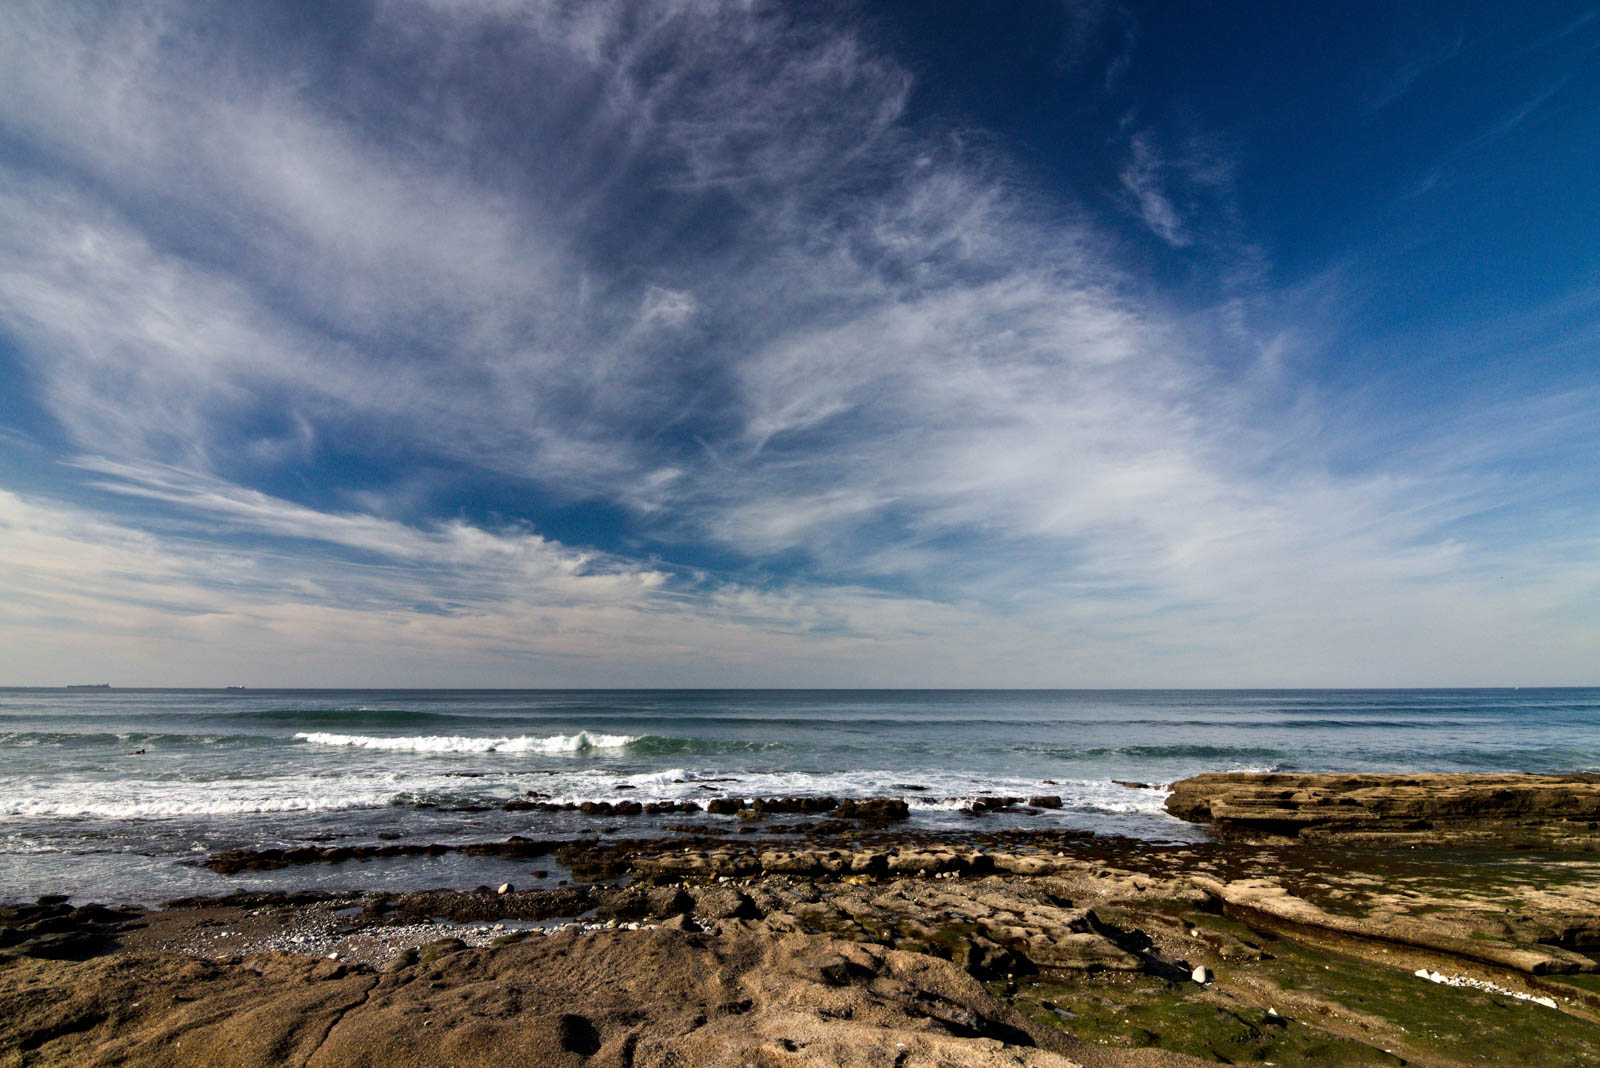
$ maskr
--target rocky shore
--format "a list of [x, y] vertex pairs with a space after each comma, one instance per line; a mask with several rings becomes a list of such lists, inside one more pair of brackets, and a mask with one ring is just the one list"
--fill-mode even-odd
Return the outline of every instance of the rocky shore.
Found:
[[1480, 846], [1507, 849], [1595, 850], [1600, 847], [1600, 774], [1552, 775], [1477, 774], [1377, 775], [1227, 773], [1202, 775], [1173, 783], [1166, 810], [1182, 819], [1208, 824], [1214, 836], [1243, 841], [1278, 842], [1293, 840], [1376, 846]]
[[[1597, 776], [1222, 776], [1174, 783], [1169, 805], [1177, 816], [1210, 822], [1216, 840], [1182, 846], [1057, 831], [973, 830], [930, 837], [879, 817], [826, 818], [785, 834], [470, 843], [451, 848], [505, 858], [553, 856], [573, 876], [566, 887], [387, 894], [247, 894], [174, 902], [158, 910], [76, 907], [58, 898], [0, 909], [0, 1065], [84, 1064], [539, 1065], [1169, 1065], [1224, 1062], [1483, 1065], [1600, 1063], [1600, 864], [1585, 813]], [[357, 855], [217, 854], [213, 867], [351, 862]], [[788, 814], [837, 816], [836, 809], [796, 805]]]

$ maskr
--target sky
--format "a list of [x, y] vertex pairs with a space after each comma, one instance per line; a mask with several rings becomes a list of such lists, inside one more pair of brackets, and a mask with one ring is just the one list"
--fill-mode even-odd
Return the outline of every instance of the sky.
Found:
[[1587, 3], [1114, 3], [408, 0], [205, 3], [15, 0], [0, 7], [0, 684], [379, 686], [1232, 687], [1579, 685], [1600, 683], [1600, 7]]

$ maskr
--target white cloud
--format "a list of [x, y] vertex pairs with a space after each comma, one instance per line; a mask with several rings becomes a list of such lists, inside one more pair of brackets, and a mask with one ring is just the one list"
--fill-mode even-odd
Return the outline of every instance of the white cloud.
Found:
[[[1393, 575], [1305, 574], [1296, 603], [1250, 591], [1231, 605], [1182, 605], [1082, 588], [1016, 612], [881, 593], [850, 586], [772, 591], [731, 584], [676, 583], [617, 561], [594, 561], [539, 539], [460, 524], [429, 528], [359, 524], [221, 486], [193, 487], [193, 499], [153, 533], [48, 500], [0, 492], [0, 533], [8, 552], [0, 571], [0, 623], [8, 637], [0, 661], [7, 680], [24, 685], [107, 677], [122, 685], [292, 680], [305, 685], [807, 685], [822, 681], [847, 685], [1140, 685], [1239, 683], [1306, 685], [1379, 677], [1401, 683], [1473, 682], [1490, 683], [1561, 671], [1556, 681], [1580, 681], [1599, 631], [1589, 619], [1552, 617], [1548, 611], [1558, 587], [1582, 573], [1585, 588], [1565, 587], [1564, 598], [1578, 611], [1600, 588], [1600, 565], [1592, 550], [1563, 573], [1521, 566], [1494, 583], [1461, 580], [1397, 588]], [[248, 530], [322, 543], [311, 551], [250, 547], [228, 538]], [[1339, 611], [1326, 593], [1351, 581], [1365, 581], [1366, 615]], [[1543, 621], [1506, 641], [1504, 619]], [[331, 550], [359, 546], [373, 558], [358, 564]], [[1322, 651], [1310, 673], [1299, 653], [1309, 640]], [[1568, 643], [1551, 644], [1558, 627], [1576, 628]], [[1399, 577], [1413, 580], [1427, 569], [1410, 566]], [[1152, 647], [1166, 653], [1153, 667]]]
[[[1563, 634], [1561, 582], [1515, 553], [1490, 557], [1523, 577], [1517, 597], [1485, 578], [1485, 552], [1452, 527], [1487, 504], [1460, 446], [1470, 434], [1439, 432], [1436, 449], [1335, 473], [1324, 458], [1352, 430], [1314, 397], [1285, 395], [1292, 343], [1251, 330], [1249, 249], [1217, 308], [1171, 308], [1127, 275], [1117, 243], [1078, 208], [1035, 191], [979, 138], [950, 137], [908, 122], [911, 76], [850, 31], [757, 3], [533, 5], [380, 3], [360, 32], [339, 43], [277, 40], [248, 16], [220, 20], [203, 5], [20, 5], [0, 13], [0, 125], [31, 154], [0, 174], [0, 313], [50, 414], [119, 504], [106, 515], [9, 496], [20, 632], [64, 650], [69, 632], [154, 635], [163, 650], [226, 645], [240, 659], [264, 631], [286, 671], [294, 648], [334, 647], [315, 679], [383, 682], [379, 667], [403, 648], [423, 681], [527, 681], [605, 682], [607, 669], [644, 681], [1296, 682], [1305, 664], [1325, 665], [1323, 680], [1422, 680], [1407, 651], [1447, 664], [1446, 634], [1488, 675], [1514, 646], [1479, 604], [1548, 639], [1547, 675], [1570, 670], [1592, 622]], [[561, 545], [528, 528], [420, 518], [433, 481], [413, 465], [621, 509], [656, 553], [684, 541], [749, 562], [739, 582]], [[1168, 245], [1194, 252], [1230, 229], [1227, 162], [1203, 144], [1164, 148], [1141, 131], [1119, 176], [1130, 209]], [[333, 513], [250, 488], [258, 474], [335, 478], [321, 454], [336, 447], [405, 484], [386, 500], [369, 485], [326, 486], [365, 510]], [[1573, 588], [1592, 588], [1593, 560], [1579, 555], [1562, 564]], [[97, 623], [96, 598], [122, 606]]]
[[1186, 229], [1184, 219], [1166, 191], [1163, 175], [1165, 164], [1152, 145], [1148, 136], [1140, 134], [1131, 139], [1131, 157], [1120, 172], [1119, 178], [1124, 189], [1130, 196], [1137, 213], [1151, 230], [1170, 245], [1183, 248], [1193, 242]]

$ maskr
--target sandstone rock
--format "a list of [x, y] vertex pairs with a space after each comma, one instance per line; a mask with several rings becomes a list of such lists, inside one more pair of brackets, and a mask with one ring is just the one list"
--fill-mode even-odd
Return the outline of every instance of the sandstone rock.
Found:
[[1058, 858], [1047, 855], [993, 854], [989, 856], [994, 870], [1018, 875], [1033, 876], [1047, 875], [1056, 871], [1062, 866]]
[[1339, 841], [1371, 845], [1434, 844], [1504, 847], [1533, 846], [1556, 849], [1594, 849], [1600, 844], [1600, 775], [1438, 774], [1406, 775], [1269, 774], [1228, 773], [1203, 775], [1174, 783], [1165, 807], [1178, 818], [1209, 824], [1218, 838], [1265, 842], [1286, 840]]
[[1438, 919], [1384, 914], [1365, 917], [1330, 913], [1267, 880], [1239, 880], [1220, 886], [1218, 893], [1224, 903], [1224, 915], [1267, 929], [1284, 925], [1303, 933], [1321, 931], [1334, 940], [1343, 937], [1431, 950], [1533, 974], [1565, 974], [1600, 971], [1600, 965], [1582, 954], [1557, 946], [1530, 947], [1492, 939], [1459, 935]]
[[74, 965], [25, 960], [0, 970], [0, 1054], [9, 1063], [102, 1064], [354, 1065], [453, 1064], [458, 1066], [620, 1064], [736, 1065], [761, 1063], [813, 1068], [843, 1064], [963, 1065], [967, 1068], [1070, 1068], [1071, 1060], [1035, 1046], [1026, 1022], [951, 964], [919, 954], [877, 951], [806, 934], [710, 939], [661, 930], [548, 936], [495, 950], [456, 951], [428, 966], [428, 982], [406, 969], [388, 976], [353, 968], [341, 977], [318, 977], [318, 963], [279, 955], [256, 958], [243, 967], [154, 954], [132, 966], [110, 958]]
[[747, 893], [730, 886], [718, 886], [698, 889], [694, 893], [694, 912], [696, 916], [712, 919], [759, 919], [760, 911]]

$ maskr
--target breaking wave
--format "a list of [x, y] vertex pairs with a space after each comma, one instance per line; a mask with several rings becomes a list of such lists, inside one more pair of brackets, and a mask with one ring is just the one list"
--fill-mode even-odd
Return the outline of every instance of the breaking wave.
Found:
[[582, 731], [571, 735], [499, 737], [483, 737], [432, 735], [399, 737], [382, 737], [321, 732], [298, 732], [293, 737], [315, 745], [358, 748], [371, 750], [447, 754], [490, 753], [574, 753], [600, 749], [623, 748], [641, 740], [639, 736], [603, 734]]

